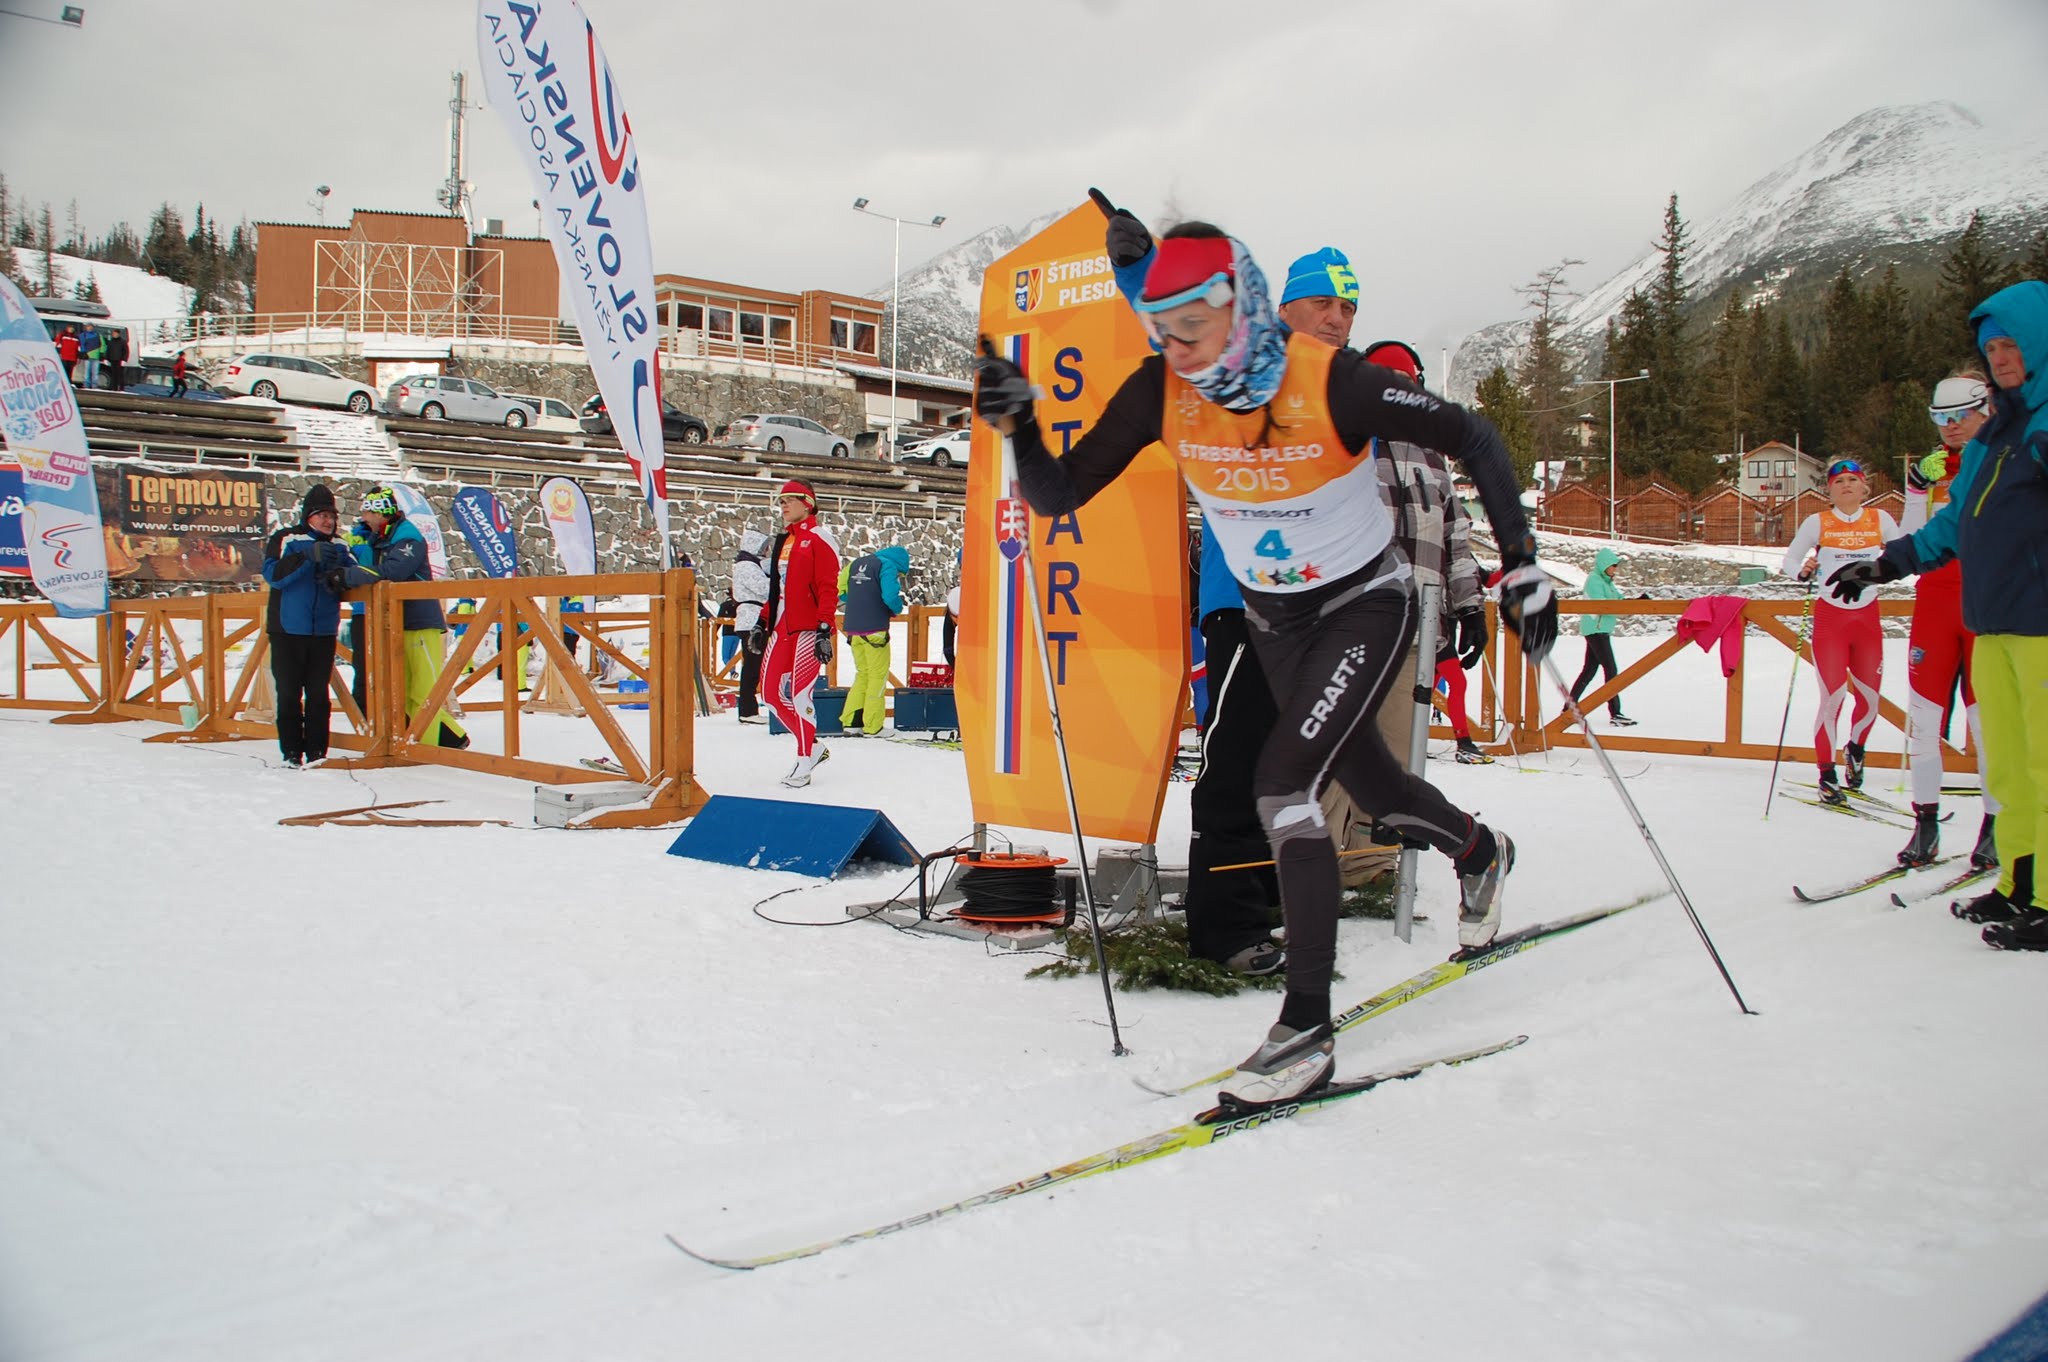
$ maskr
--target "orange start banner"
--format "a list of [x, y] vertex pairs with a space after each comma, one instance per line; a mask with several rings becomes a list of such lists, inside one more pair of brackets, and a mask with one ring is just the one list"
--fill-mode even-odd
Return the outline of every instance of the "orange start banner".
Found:
[[[1153, 841], [1178, 739], [1189, 665], [1186, 499], [1179, 472], [1161, 445], [1148, 446], [1117, 481], [1075, 514], [1047, 518], [1032, 513], [1017, 487], [1007, 440], [978, 419], [972, 432], [955, 688], [976, 821], [1047, 830], [1069, 829], [1032, 603], [1040, 609], [1082, 828], [1086, 836], [1138, 843]], [[1142, 327], [1118, 294], [1103, 244], [1105, 220], [1092, 203], [1077, 208], [990, 266], [984, 280], [980, 327], [1038, 389], [1037, 418], [1052, 452], [1061, 454], [1090, 427], [1149, 349]]]

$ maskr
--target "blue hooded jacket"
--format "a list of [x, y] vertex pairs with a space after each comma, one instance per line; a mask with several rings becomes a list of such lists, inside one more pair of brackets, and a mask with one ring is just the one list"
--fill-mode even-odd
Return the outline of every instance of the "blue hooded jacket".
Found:
[[1922, 528], [1887, 545], [1882, 559], [1903, 574], [1928, 572], [1955, 558], [1962, 562], [1964, 624], [1972, 633], [2048, 636], [2048, 572], [2044, 572], [2043, 548], [2048, 546], [2048, 283], [2030, 279], [2000, 291], [1971, 311], [1972, 326], [1994, 319], [2018, 344], [2028, 368], [2020, 388], [1995, 391], [1996, 413], [1964, 450], [1950, 501]]
[[908, 550], [900, 546], [891, 545], [847, 563], [842, 569], [839, 583], [845, 632], [850, 636], [886, 633], [892, 617], [903, 609], [900, 581], [910, 564]]

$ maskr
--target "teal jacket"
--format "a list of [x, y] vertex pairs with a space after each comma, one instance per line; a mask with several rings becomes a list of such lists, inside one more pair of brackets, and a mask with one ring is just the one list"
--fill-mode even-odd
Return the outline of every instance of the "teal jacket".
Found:
[[[1612, 548], [1603, 548], [1597, 551], [1593, 570], [1587, 575], [1582, 596], [1589, 600], [1620, 600], [1622, 595], [1611, 579], [1611, 571], [1620, 561], [1620, 555]], [[1579, 620], [1580, 635], [1612, 634], [1615, 624], [1615, 617], [1608, 615], [1580, 615]]]
[[1888, 543], [1882, 559], [1902, 575], [1930, 571], [1955, 558], [1963, 563], [1963, 619], [1971, 633], [2048, 636], [2048, 571], [2044, 571], [2044, 548], [2048, 548], [2048, 282], [2028, 280], [1999, 291], [1971, 312], [1972, 326], [1992, 318], [2017, 341], [2028, 368], [2020, 386], [1995, 391], [1996, 413], [1965, 448], [1949, 502], [1919, 530]]

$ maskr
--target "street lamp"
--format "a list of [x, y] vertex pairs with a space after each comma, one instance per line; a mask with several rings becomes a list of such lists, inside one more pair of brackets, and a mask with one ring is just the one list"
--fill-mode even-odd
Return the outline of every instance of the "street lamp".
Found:
[[1572, 386], [1608, 386], [1610, 398], [1609, 427], [1610, 437], [1609, 478], [1609, 534], [1611, 540], [1618, 538], [1618, 524], [1616, 512], [1615, 477], [1615, 414], [1614, 389], [1622, 383], [1644, 380], [1650, 376], [1650, 372], [1646, 367], [1633, 376], [1617, 379], [1586, 380], [1575, 382]]
[[44, 15], [31, 14], [11, 9], [0, 9], [0, 16], [12, 17], [66, 26], [82, 29], [84, 18], [84, 7], [75, 5], [65, 5], [61, 7], [59, 16], [54, 18]]
[[[867, 198], [858, 196], [852, 206], [855, 211], [889, 220], [893, 223], [892, 282], [890, 312], [891, 345], [888, 461], [893, 462], [896, 456], [896, 440], [899, 420], [897, 403], [898, 373], [898, 342], [900, 334], [899, 290], [900, 286], [900, 243], [901, 227], [907, 219], [872, 209]], [[913, 226], [937, 228], [944, 224], [945, 215], [932, 216], [929, 221], [911, 220]]]

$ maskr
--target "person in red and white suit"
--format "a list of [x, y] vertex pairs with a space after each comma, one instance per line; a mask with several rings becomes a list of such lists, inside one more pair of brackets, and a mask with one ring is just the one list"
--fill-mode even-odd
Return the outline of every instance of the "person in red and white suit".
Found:
[[793, 479], [781, 486], [779, 501], [785, 529], [775, 539], [770, 558], [770, 588], [763, 619], [769, 627], [762, 681], [765, 701], [796, 738], [798, 760], [781, 783], [793, 789], [809, 785], [813, 769], [830, 755], [817, 741], [814, 687], [834, 648], [834, 623], [838, 601], [839, 556], [833, 538], [817, 522], [815, 493], [807, 483]]

